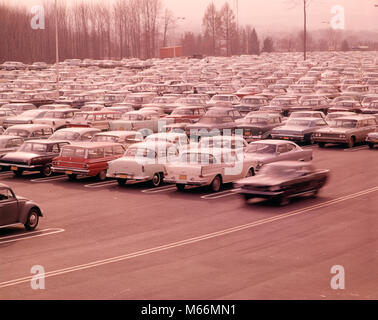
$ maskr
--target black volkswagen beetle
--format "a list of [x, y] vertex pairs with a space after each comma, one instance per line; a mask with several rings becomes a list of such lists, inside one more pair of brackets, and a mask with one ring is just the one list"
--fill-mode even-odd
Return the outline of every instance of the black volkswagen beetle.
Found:
[[253, 198], [262, 198], [271, 200], [279, 205], [287, 203], [290, 198], [308, 194], [316, 197], [319, 190], [324, 186], [328, 179], [329, 175], [329, 170], [322, 169], [318, 170], [314, 168], [311, 164], [297, 161], [283, 161], [265, 165], [260, 171], [258, 175], [240, 180], [234, 183], [237, 192], [243, 196], [247, 201]]
[[42, 211], [38, 205], [34, 202], [25, 198], [16, 195], [10, 187], [4, 184], [0, 184], [0, 228], [1, 228], [17, 224], [23, 224], [27, 230], [34, 230], [38, 225], [40, 217], [43, 217]]

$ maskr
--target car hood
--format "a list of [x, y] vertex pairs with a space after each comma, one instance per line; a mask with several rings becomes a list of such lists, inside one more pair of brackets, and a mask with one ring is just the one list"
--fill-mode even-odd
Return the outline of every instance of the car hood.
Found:
[[341, 128], [337, 128], [327, 127], [329, 128], [325, 128], [317, 130], [318, 133], [327, 133], [344, 134], [353, 131], [354, 129]]
[[274, 157], [275, 156], [271, 154], [267, 154], [251, 153], [245, 153], [245, 158], [249, 160], [262, 161], [266, 161], [264, 160], [270, 159]]

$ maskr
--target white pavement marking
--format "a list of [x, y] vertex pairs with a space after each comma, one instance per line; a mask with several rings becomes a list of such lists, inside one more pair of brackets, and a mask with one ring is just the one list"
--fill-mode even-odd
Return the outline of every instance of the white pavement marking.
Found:
[[102, 182], [94, 183], [85, 185], [84, 187], [87, 188], [100, 188], [109, 186], [113, 185], [117, 185], [119, 183], [116, 181], [104, 181]]
[[[305, 208], [290, 212], [285, 214], [281, 214], [274, 217], [269, 218], [242, 225], [219, 231], [188, 239], [160, 246], [123, 255], [111, 258], [96, 261], [84, 264], [48, 272], [44, 273], [45, 278], [56, 276], [92, 268], [127, 260], [179, 247], [218, 237], [223, 236], [259, 226], [292, 217], [298, 215], [303, 214], [335, 204], [336, 204], [378, 191], [378, 186], [363, 191], [338, 198]], [[35, 276], [27, 276], [27, 277], [6, 281], [0, 283], [0, 288], [8, 287], [30, 282]]]
[[52, 177], [40, 178], [30, 180], [31, 182], [38, 183], [43, 183], [53, 181], [67, 180], [67, 176], [63, 175], [65, 176], [56, 176]]
[[45, 230], [23, 233], [4, 237], [0, 237], [0, 245], [6, 243], [14, 242], [18, 241], [27, 240], [34, 238], [50, 235], [64, 232], [66, 230], [59, 228], [52, 228], [48, 229], [45, 229]]
[[366, 146], [359, 146], [357, 147], [344, 149], [345, 152], [354, 152], [367, 149], [370, 147]]
[[166, 186], [165, 186], [154, 188], [143, 190], [140, 192], [145, 193], [159, 193], [174, 190], [176, 189], [176, 186], [168, 185]]
[[236, 194], [235, 191], [239, 189], [233, 189], [231, 190], [227, 190], [225, 191], [212, 194], [208, 194], [200, 197], [202, 198], [200, 199], [209, 200], [213, 200], [225, 197], [231, 196]]

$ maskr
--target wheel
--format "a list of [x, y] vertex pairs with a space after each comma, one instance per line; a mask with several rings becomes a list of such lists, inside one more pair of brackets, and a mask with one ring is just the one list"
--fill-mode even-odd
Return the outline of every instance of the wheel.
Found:
[[221, 188], [222, 182], [220, 176], [216, 176], [212, 182], [210, 186], [210, 187], [213, 193], [214, 192], [219, 192]]
[[74, 181], [77, 179], [77, 174], [72, 174], [68, 175], [69, 180]]
[[368, 143], [369, 148], [372, 149], [374, 148], [374, 144], [372, 143]]
[[250, 168], [247, 173], [246, 175], [246, 179], [248, 177], [251, 177], [255, 175], [254, 170], [253, 168]]
[[49, 177], [51, 176], [53, 172], [52, 171], [51, 165], [50, 164], [46, 164], [48, 165], [45, 165], [41, 171], [41, 175], [44, 177]]
[[21, 169], [17, 169], [19, 170], [12, 170], [13, 174], [18, 177], [22, 176], [23, 174], [23, 170]]
[[31, 209], [28, 215], [27, 220], [27, 221], [24, 226], [25, 226], [26, 230], [32, 231], [33, 230], [38, 226], [39, 220], [39, 213], [37, 209], [36, 208], [32, 208], [34, 209]]
[[280, 197], [275, 199], [274, 198], [273, 202], [275, 205], [280, 206], [284, 206], [288, 204], [289, 204], [289, 200], [287, 198], [283, 197]]
[[320, 148], [325, 148], [325, 143], [323, 142], [319, 142], [318, 144]]
[[184, 190], [186, 186], [185, 184], [176, 184], [176, 187], [178, 191], [184, 191]]
[[243, 196], [246, 202], [247, 201], [248, 201], [254, 197], [248, 194], [244, 194]]
[[119, 186], [123, 186], [126, 185], [127, 181], [127, 179], [117, 179], [118, 184]]
[[100, 181], [104, 181], [106, 180], [106, 176], [107, 172], [106, 170], [102, 170], [98, 175], [99, 176], [97, 176]]
[[317, 189], [313, 191], [311, 195], [311, 198], [317, 198], [319, 191], [318, 189]]
[[354, 137], [350, 137], [348, 143], [348, 148], [353, 148], [355, 145], [355, 138]]
[[314, 145], [315, 142], [314, 137], [312, 134], [309, 139], [309, 143], [310, 145]]
[[155, 173], [151, 181], [152, 186], [155, 187], [159, 187], [162, 183], [162, 174], [160, 173]]

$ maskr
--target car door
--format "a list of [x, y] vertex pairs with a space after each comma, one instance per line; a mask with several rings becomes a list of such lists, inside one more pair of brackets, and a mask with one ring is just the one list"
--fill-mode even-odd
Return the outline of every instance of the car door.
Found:
[[19, 219], [19, 214], [18, 201], [13, 193], [10, 189], [6, 188], [1, 188], [0, 191], [0, 226], [3, 226], [17, 223]]

